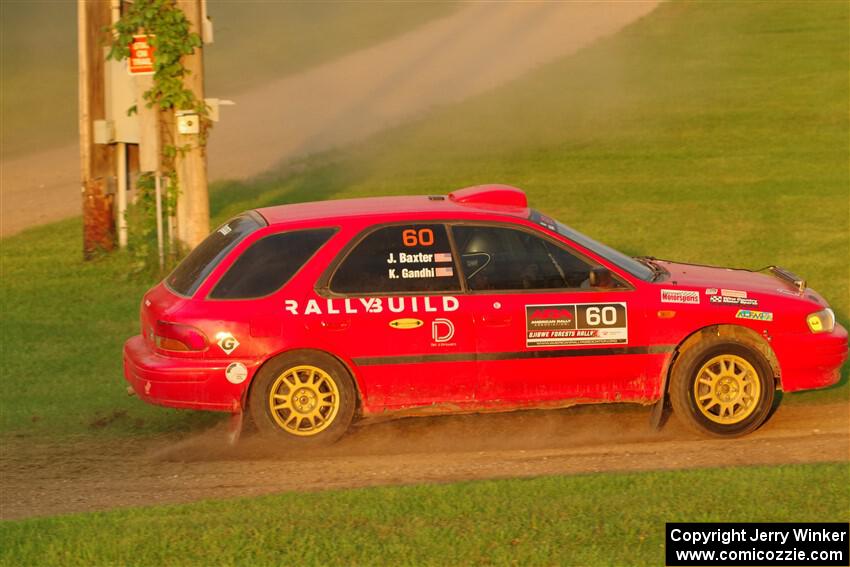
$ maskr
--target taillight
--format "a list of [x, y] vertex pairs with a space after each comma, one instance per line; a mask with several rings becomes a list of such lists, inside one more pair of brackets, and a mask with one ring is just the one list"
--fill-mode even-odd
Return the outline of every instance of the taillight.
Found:
[[206, 349], [208, 342], [206, 337], [203, 332], [193, 327], [187, 325], [183, 325], [161, 321], [157, 321], [154, 340], [157, 348], [170, 351], [202, 351]]

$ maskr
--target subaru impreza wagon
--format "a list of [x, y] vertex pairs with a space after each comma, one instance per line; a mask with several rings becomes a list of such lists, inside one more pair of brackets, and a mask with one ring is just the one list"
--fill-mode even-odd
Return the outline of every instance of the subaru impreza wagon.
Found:
[[494, 185], [467, 188], [444, 195], [355, 199], [285, 205], [244, 212], [218, 228], [141, 301], [141, 334], [128, 340], [124, 349], [124, 375], [141, 399], [166, 406], [249, 414], [260, 430], [292, 444], [320, 444], [338, 439], [356, 419], [558, 407], [598, 402], [631, 402], [662, 407], [668, 398], [676, 415], [695, 430], [721, 437], [752, 432], [769, 417], [777, 389], [787, 392], [824, 387], [836, 383], [847, 352], [847, 334], [824, 299], [800, 278], [776, 266], [759, 272], [629, 257], [528, 207], [525, 193], [513, 187]]

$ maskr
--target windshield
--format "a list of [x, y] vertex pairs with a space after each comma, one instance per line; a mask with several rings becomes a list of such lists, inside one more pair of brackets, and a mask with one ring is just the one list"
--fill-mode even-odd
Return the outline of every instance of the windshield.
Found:
[[175, 292], [184, 296], [192, 296], [204, 280], [221, 260], [243, 239], [249, 234], [261, 226], [259, 222], [247, 214], [236, 217], [223, 225], [213, 232], [190, 253], [165, 280], [168, 287]]
[[563, 236], [608, 261], [632, 275], [645, 281], [652, 281], [655, 273], [652, 268], [636, 260], [569, 227], [537, 211], [532, 211], [531, 220], [536, 223]]

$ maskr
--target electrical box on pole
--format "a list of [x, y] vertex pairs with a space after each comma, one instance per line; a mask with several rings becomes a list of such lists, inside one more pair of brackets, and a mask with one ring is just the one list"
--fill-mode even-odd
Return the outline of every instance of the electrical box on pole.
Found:
[[[146, 32], [143, 26], [129, 38], [126, 32], [115, 32], [124, 12], [139, 6], [141, 0], [78, 0], [80, 135], [85, 257], [89, 258], [98, 250], [111, 250], [115, 245], [126, 246], [129, 239], [126, 214], [132, 173], [153, 173], [156, 188], [158, 225], [162, 223], [162, 213], [167, 217], [170, 250], [173, 235], [185, 250], [195, 247], [209, 233], [209, 217], [205, 141], [210, 121], [218, 121], [219, 106], [233, 103], [216, 99], [205, 100], [202, 48], [198, 47], [181, 59], [183, 86], [207, 107], [163, 110], [156, 103], [149, 108], [143, 94], [153, 90], [157, 53], [156, 36]], [[200, 35], [203, 44], [212, 42], [212, 25], [206, 16], [206, 0], [175, 0], [172, 7], [182, 11], [192, 32]], [[164, 143], [179, 148], [173, 164], [178, 187], [162, 187], [162, 182], [169, 182], [169, 160], [162, 157]], [[126, 54], [116, 59], [108, 58], [109, 48], [103, 47], [118, 39], [128, 42]], [[176, 211], [159, 200], [171, 191], [176, 195]]]

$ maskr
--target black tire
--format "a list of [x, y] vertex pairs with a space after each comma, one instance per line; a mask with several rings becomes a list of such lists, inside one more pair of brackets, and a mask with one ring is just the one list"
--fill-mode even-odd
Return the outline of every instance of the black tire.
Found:
[[748, 434], [760, 427], [770, 415], [775, 395], [775, 381], [771, 367], [762, 354], [747, 345], [721, 338], [704, 341], [687, 350], [675, 364], [671, 375], [670, 400], [677, 418], [692, 430], [717, 437], [735, 437]]
[[[281, 355], [267, 362], [261, 369], [252, 383], [248, 399], [248, 410], [253, 421], [261, 434], [285, 445], [302, 447], [327, 445], [336, 441], [346, 432], [354, 417], [357, 395], [352, 378], [346, 368], [335, 357], [316, 351], [298, 351]], [[283, 406], [273, 410], [272, 403]], [[329, 402], [334, 406], [330, 408], [323, 406]]]

